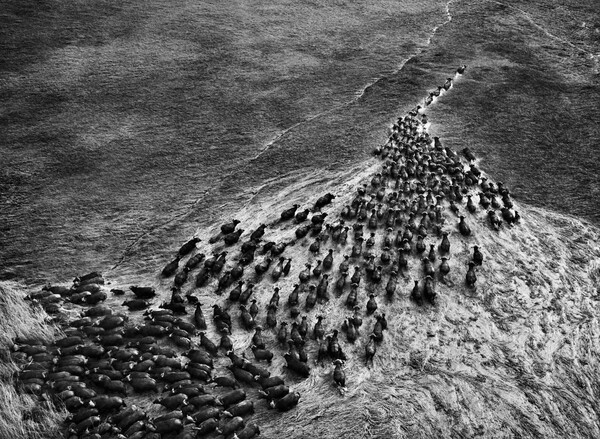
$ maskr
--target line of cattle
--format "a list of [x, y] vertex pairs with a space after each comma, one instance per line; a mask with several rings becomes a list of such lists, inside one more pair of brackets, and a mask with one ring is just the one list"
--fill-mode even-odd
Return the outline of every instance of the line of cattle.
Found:
[[[85, 307], [80, 319], [66, 322], [65, 336], [49, 347], [33, 340], [16, 340], [14, 358], [24, 364], [18, 383], [27, 392], [62, 402], [72, 414], [68, 430], [73, 437], [90, 438], [227, 437], [243, 439], [259, 435], [259, 427], [248, 420], [256, 408], [245, 389], [260, 388], [259, 395], [281, 412], [297, 405], [301, 394], [292, 391], [280, 376], [272, 376], [268, 370], [238, 354], [230, 337], [234, 326], [231, 314], [237, 308], [240, 328], [254, 332], [250, 348], [257, 362], [272, 362], [277, 344], [287, 349], [283, 356], [293, 379], [309, 377], [311, 370], [307, 353], [311, 338], [317, 345], [316, 364], [333, 361], [333, 381], [342, 388], [347, 384], [343, 365], [350, 357], [365, 317], [374, 321], [364, 344], [365, 363], [372, 362], [389, 323], [376, 293], [383, 290], [389, 302], [398, 296], [399, 277], [416, 272], [410, 298], [417, 304], [436, 303], [436, 282], [444, 282], [450, 271], [448, 260], [451, 250], [448, 211], [457, 216], [456, 231], [466, 238], [472, 234], [462, 208], [474, 217], [483, 209], [492, 229], [498, 230], [504, 223], [510, 226], [519, 220], [506, 187], [488, 181], [473, 163], [474, 157], [468, 148], [463, 151], [466, 161], [427, 133], [427, 118], [418, 107], [395, 123], [387, 143], [373, 152], [383, 160], [381, 171], [372, 176], [370, 183], [359, 186], [352, 200], [336, 216], [323, 211], [337, 197], [328, 193], [319, 198], [310, 209], [299, 210], [299, 204], [283, 211], [278, 221], [258, 227], [240, 244], [238, 258], [226, 259], [245, 233], [236, 219], [221, 226], [221, 233], [207, 240], [213, 246], [211, 258], [197, 251], [198, 237], [186, 242], [161, 272], [162, 278], [174, 278], [170, 299], [157, 309], [148, 309], [157, 296], [154, 288], [130, 286], [133, 297], [122, 303], [131, 312], [144, 310], [144, 324], [130, 325], [128, 314], [116, 313], [102, 302], [107, 299], [102, 276], [96, 272], [76, 279], [72, 287], [49, 286], [30, 297], [60, 319], [65, 301]], [[280, 288], [275, 284], [270, 300], [255, 294], [255, 286], [295, 275], [299, 277], [285, 304], [293, 323], [281, 320]], [[200, 301], [194, 293], [214, 287], [212, 321], [221, 338], [217, 345], [206, 334], [208, 327]], [[127, 395], [163, 392], [154, 402], [169, 411], [153, 418], [144, 409], [126, 403]], [[328, 318], [318, 314], [318, 305], [332, 302], [353, 312], [338, 328], [327, 328]], [[466, 285], [473, 288], [477, 282], [476, 267], [483, 264], [483, 255], [476, 245], [465, 276]], [[285, 231], [284, 226], [295, 223], [294, 238], [277, 242], [264, 239], [267, 229]], [[284, 252], [305, 243], [309, 254], [307, 262], [295, 267]], [[427, 106], [453, 83], [450, 78], [424, 101]], [[216, 376], [214, 361], [228, 357], [227, 373]], [[112, 289], [113, 295], [126, 295], [124, 290]], [[191, 319], [184, 317], [191, 306], [194, 310]], [[368, 297], [363, 311], [359, 297]], [[344, 332], [348, 349], [338, 337]], [[264, 317], [259, 314], [263, 306], [267, 309]], [[187, 281], [195, 270], [193, 283]], [[299, 319], [302, 306], [306, 314]]]

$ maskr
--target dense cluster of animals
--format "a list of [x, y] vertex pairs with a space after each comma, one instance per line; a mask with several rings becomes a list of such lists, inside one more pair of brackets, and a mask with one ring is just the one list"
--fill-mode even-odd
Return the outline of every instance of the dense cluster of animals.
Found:
[[[336, 216], [328, 210], [336, 196], [327, 192], [310, 207], [291, 206], [271, 225], [262, 224], [245, 237], [238, 219], [222, 225], [219, 233], [207, 240], [212, 247], [209, 257], [198, 250], [199, 237], [186, 242], [159, 275], [172, 281], [170, 299], [154, 309], [149, 308], [157, 296], [155, 288], [132, 286], [129, 293], [115, 288], [112, 295], [127, 297], [122, 303], [129, 313], [115, 312], [105, 304], [104, 279], [96, 272], [76, 279], [72, 287], [50, 286], [29, 298], [41, 302], [49, 313], [58, 313], [64, 300], [85, 307], [81, 317], [68, 323], [65, 336], [49, 347], [32, 340], [16, 340], [14, 358], [24, 365], [18, 379], [26, 392], [60, 400], [72, 414], [68, 431], [77, 438], [223, 437], [250, 438], [259, 434], [259, 426], [248, 421], [256, 406], [246, 392], [254, 387], [269, 406], [284, 411], [293, 408], [301, 398], [278, 376], [274, 376], [259, 362], [270, 364], [277, 355], [284, 358], [290, 379], [302, 379], [311, 375], [311, 367], [333, 364], [332, 381], [341, 388], [346, 387], [345, 362], [354, 351], [351, 346], [363, 336], [365, 364], [372, 364], [388, 325], [382, 293], [389, 302], [401, 294], [397, 286], [410, 267], [419, 267], [420, 275], [408, 295], [417, 305], [436, 304], [436, 283], [445, 281], [450, 272], [451, 234], [471, 236], [470, 216], [484, 210], [492, 230], [520, 221], [507, 189], [486, 179], [474, 163], [474, 154], [466, 147], [463, 158], [427, 133], [427, 117], [419, 106], [394, 123], [387, 143], [373, 151], [383, 162], [380, 170], [361, 186]], [[153, 403], [164, 407], [167, 412], [153, 417], [136, 405], [126, 404], [128, 395], [162, 393]], [[319, 307], [332, 302], [351, 313], [339, 328], [331, 327]], [[484, 255], [476, 245], [463, 280], [472, 289], [477, 283], [477, 268], [484, 264]], [[250, 346], [235, 346], [230, 337], [235, 327], [253, 333]], [[207, 320], [197, 293], [212, 290], [212, 323]], [[292, 224], [294, 231], [288, 240], [269, 241], [268, 232]], [[425, 99], [425, 107], [454, 84], [451, 77]], [[306, 262], [288, 256], [291, 248], [306, 247]], [[281, 291], [278, 280], [298, 277], [291, 291]], [[214, 364], [217, 359], [228, 362], [226, 374], [216, 374]], [[255, 289], [266, 283], [273, 292], [268, 300]], [[143, 311], [143, 323], [130, 323], [130, 314]], [[207, 336], [211, 323], [221, 339], [216, 343]], [[317, 357], [309, 361], [307, 347], [314, 342]], [[248, 348], [256, 362], [246, 359]]]
[[[65, 336], [49, 347], [36, 340], [15, 339], [13, 359], [24, 365], [18, 377], [24, 391], [45, 398], [50, 397], [63, 404], [72, 415], [68, 421], [68, 438], [117, 438], [206, 437], [211, 433], [217, 437], [253, 438], [260, 433], [259, 427], [247, 419], [254, 413], [255, 405], [242, 387], [257, 387], [270, 405], [281, 411], [289, 410], [297, 404], [300, 394], [290, 391], [281, 377], [272, 376], [266, 368], [235, 354], [232, 344], [226, 342], [228, 330], [224, 330], [220, 346], [216, 346], [202, 331], [208, 328], [200, 304], [196, 304], [192, 321], [178, 317], [186, 310], [164, 308], [145, 310], [143, 324], [130, 324], [130, 313], [117, 313], [109, 306], [100, 303], [108, 296], [101, 290], [104, 280], [99, 273], [91, 273], [75, 280], [73, 287], [49, 286], [29, 298], [44, 303], [48, 311], [64, 300], [86, 306], [80, 317], [70, 321], [64, 331]], [[148, 301], [156, 296], [154, 288], [131, 286], [132, 298], [122, 304], [131, 310], [147, 309]], [[127, 396], [162, 394], [152, 402], [163, 407], [168, 413], [152, 416], [138, 406], [127, 404]], [[230, 376], [215, 374], [214, 359], [219, 356], [228, 357]], [[214, 318], [216, 325], [231, 325], [231, 317], [216, 305]], [[126, 295], [123, 290], [112, 290], [113, 294]]]

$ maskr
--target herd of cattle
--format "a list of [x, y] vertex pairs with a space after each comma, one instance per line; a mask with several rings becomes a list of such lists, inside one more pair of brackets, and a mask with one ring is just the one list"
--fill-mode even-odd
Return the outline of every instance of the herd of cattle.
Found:
[[[153, 287], [130, 286], [129, 291], [112, 288], [110, 300], [101, 273], [92, 273], [76, 278], [72, 286], [48, 286], [28, 297], [63, 322], [64, 335], [49, 346], [37, 340], [15, 339], [13, 358], [22, 368], [17, 380], [23, 391], [64, 405], [71, 415], [67, 422], [68, 438], [192, 438], [217, 437], [247, 439], [260, 435], [259, 426], [250, 419], [263, 400], [270, 407], [283, 412], [296, 407], [301, 395], [286, 384], [310, 376], [311, 368], [333, 363], [332, 378], [336, 386], [346, 387], [345, 365], [362, 338], [366, 366], [373, 362], [388, 326], [387, 304], [396, 298], [407, 297], [419, 306], [436, 303], [436, 286], [450, 275], [451, 236], [458, 233], [466, 239], [471, 235], [468, 217], [482, 211], [494, 231], [520, 221], [507, 189], [500, 183], [495, 184], [482, 175], [469, 148], [463, 150], [463, 158], [427, 133], [427, 117], [419, 106], [394, 123], [387, 143], [373, 152], [382, 160], [382, 167], [345, 202], [335, 206], [333, 194], [322, 195], [310, 206], [291, 205], [269, 226], [262, 224], [246, 236], [238, 219], [222, 225], [220, 233], [208, 239], [209, 257], [199, 249], [200, 239], [195, 237], [181, 246], [174, 259], [161, 270], [159, 277], [170, 282], [169, 299], [153, 307], [165, 295]], [[476, 271], [483, 263], [483, 253], [475, 245], [463, 280], [470, 289], [478, 283]], [[321, 312], [325, 303], [350, 314], [339, 327], [329, 326], [330, 316]], [[236, 346], [232, 336], [236, 329], [253, 333], [249, 346]], [[453, 86], [450, 78], [425, 98], [425, 106]], [[281, 376], [270, 375], [270, 364], [282, 356], [287, 369]], [[408, 294], [399, 291], [399, 279], [413, 273], [414, 286]], [[280, 281], [296, 277], [298, 281], [285, 294]], [[77, 319], [67, 319], [65, 309], [81, 311]], [[213, 301], [211, 314], [201, 302], [208, 296]], [[272, 293], [268, 298], [257, 288], [267, 284]], [[311, 346], [317, 358], [308, 359]], [[121, 310], [114, 297], [122, 296]], [[144, 395], [154, 398], [144, 405]], [[294, 235], [282, 238], [292, 228]], [[270, 230], [275, 240], [268, 240]]]

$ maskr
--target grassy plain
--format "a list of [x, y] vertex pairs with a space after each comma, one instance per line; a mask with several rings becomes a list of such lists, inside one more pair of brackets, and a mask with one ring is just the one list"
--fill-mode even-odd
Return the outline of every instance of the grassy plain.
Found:
[[[35, 284], [51, 277], [67, 280], [75, 269], [108, 269], [124, 256], [131, 262], [129, 249], [139, 250], [137, 243], [151, 234], [154, 242], [177, 242], [213, 219], [228, 214], [217, 205], [228, 203], [236, 194], [246, 194], [257, 181], [242, 180], [220, 189], [232, 173], [267, 168], [262, 162], [250, 160], [286, 129], [351, 102], [358, 91], [375, 77], [392, 72], [425, 43], [431, 29], [443, 21], [444, 2], [399, 2], [387, 1], [350, 3], [288, 2], [261, 2], [126, 1], [72, 2], [53, 0], [4, 2], [0, 20], [0, 98], [4, 104], [0, 113], [2, 168], [0, 173], [2, 268], [3, 278], [19, 277]], [[286, 161], [267, 165], [273, 174], [326, 165], [327, 154], [313, 157], [293, 150]], [[320, 137], [330, 132], [326, 123], [308, 135], [308, 144], [321, 144]], [[161, 248], [136, 256], [146, 262]], [[351, 148], [357, 154], [367, 154], [358, 141]], [[164, 232], [175, 221], [179, 231]], [[346, 152], [346, 161], [361, 159]], [[228, 212], [239, 209], [237, 198]], [[193, 219], [181, 221], [191, 212]]]

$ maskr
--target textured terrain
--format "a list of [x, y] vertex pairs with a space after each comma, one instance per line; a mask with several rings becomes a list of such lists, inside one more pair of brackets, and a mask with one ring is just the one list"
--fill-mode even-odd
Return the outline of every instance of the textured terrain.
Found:
[[[237, 217], [245, 231], [242, 241], [261, 223], [270, 224], [263, 239], [284, 243], [294, 238], [295, 223], [274, 224], [282, 210], [296, 203], [308, 208], [326, 191], [338, 195], [324, 210], [331, 225], [359, 187], [382, 169], [372, 150], [388, 140], [390, 122], [405, 114], [464, 62], [469, 67], [452, 89], [427, 109], [429, 132], [455, 151], [470, 146], [489, 179], [507, 183], [521, 217], [519, 225], [490, 230], [484, 210], [466, 216], [474, 234], [466, 239], [457, 232], [455, 215], [447, 210], [445, 226], [452, 243], [448, 281], [436, 283], [437, 303], [420, 306], [409, 298], [414, 279], [424, 279], [416, 256], [400, 280], [393, 301], [384, 298], [388, 269], [380, 286], [362, 284], [358, 300], [363, 309], [370, 290], [378, 294], [379, 312], [386, 312], [389, 325], [371, 367], [365, 367], [364, 347], [375, 319], [367, 315], [354, 345], [339, 337], [345, 353], [346, 390], [333, 386], [331, 362], [316, 366], [317, 343], [307, 342], [311, 375], [304, 381], [286, 370], [274, 332], [265, 331], [265, 340], [277, 356], [269, 369], [302, 395], [298, 407], [281, 415], [259, 402], [251, 421], [260, 425], [263, 437], [466, 437], [598, 437], [598, 291], [600, 279], [598, 212], [598, 83], [599, 24], [594, 2], [455, 1], [326, 6], [314, 3], [245, 6], [242, 1], [224, 5], [150, 2], [142, 8], [134, 2], [83, 4], [11, 2], [1, 16], [1, 97], [8, 104], [1, 110], [0, 229], [0, 274], [23, 284], [3, 283], [6, 315], [19, 316], [19, 324], [4, 317], [5, 349], [15, 337], [37, 335], [48, 344], [53, 338], [41, 312], [31, 315], [17, 299], [49, 282], [69, 286], [72, 278], [96, 269], [110, 282], [102, 290], [138, 284], [152, 286], [160, 293], [153, 305], [169, 300], [172, 279], [161, 279], [160, 270], [192, 234], [202, 238], [197, 251], [209, 254], [221, 244], [207, 244], [220, 224]], [[43, 419], [29, 397], [16, 395], [11, 375], [16, 368], [3, 349], [3, 406], [12, 407], [0, 432], [10, 437], [42, 437], [65, 412]], [[305, 263], [324, 258], [328, 244], [316, 256], [307, 251], [314, 238], [305, 238], [286, 248], [284, 255], [293, 259], [292, 272], [274, 283], [267, 273], [254, 287], [262, 321], [274, 286], [279, 286], [284, 303]], [[325, 315], [328, 334], [350, 315], [345, 299], [334, 296], [308, 313], [310, 327], [318, 314]], [[227, 293], [215, 295], [216, 278], [203, 288], [193, 288], [193, 275], [183, 289], [199, 297], [209, 321], [211, 304], [226, 303]], [[485, 254], [475, 289], [463, 282], [474, 244]], [[251, 359], [251, 332], [241, 329], [235, 305], [232, 342]], [[163, 412], [146, 397], [132, 397], [151, 417]], [[350, 236], [347, 245], [335, 247], [334, 273], [354, 242]], [[81, 309], [66, 302], [61, 309], [73, 320]], [[109, 295], [107, 302], [120, 313], [122, 299]], [[220, 354], [215, 370], [223, 374], [228, 361]], [[292, 321], [285, 306], [278, 311], [278, 319]], [[231, 251], [226, 269], [231, 268], [239, 253]], [[208, 337], [219, 340], [210, 321]], [[249, 388], [249, 398], [257, 402], [256, 388]], [[141, 322], [139, 313], [131, 313], [130, 322]]]
[[[340, 342], [345, 353], [346, 388], [339, 390], [333, 383], [331, 365], [316, 363], [318, 344], [310, 340], [305, 343], [312, 375], [305, 380], [286, 370], [273, 330], [264, 331], [264, 338], [276, 357], [269, 369], [274, 374], [284, 376], [291, 389], [301, 393], [300, 405], [285, 414], [270, 411], [256, 399], [253, 420], [259, 424], [264, 437], [423, 437], [594, 437], [598, 434], [597, 409], [598, 320], [595, 314], [599, 268], [598, 230], [592, 226], [564, 216], [519, 204], [520, 223], [512, 227], [505, 223], [498, 232], [490, 228], [485, 208], [466, 216], [473, 235], [465, 238], [458, 233], [456, 216], [447, 209], [441, 229], [450, 233], [450, 275], [436, 284], [437, 298], [434, 305], [419, 305], [410, 298], [414, 280], [424, 281], [419, 257], [410, 252], [408, 271], [403, 271], [394, 298], [386, 297], [384, 285], [391, 269], [385, 268], [382, 284], [374, 284], [367, 275], [359, 290], [358, 301], [364, 320], [358, 341], [348, 343], [340, 333]], [[244, 277], [256, 283], [254, 295], [260, 308], [257, 322], [262, 324], [273, 287], [278, 286], [284, 303], [306, 262], [313, 264], [326, 253], [312, 254], [307, 250], [314, 238], [293, 239], [297, 224], [278, 222], [279, 211], [293, 203], [305, 201], [291, 191], [272, 201], [249, 206], [236, 216], [247, 231], [265, 223], [270, 224], [262, 241], [290, 242], [283, 255], [294, 261], [291, 273], [275, 282], [269, 275]], [[185, 283], [182, 290], [199, 298], [205, 309], [214, 304], [224, 305], [234, 316], [231, 338], [237, 353], [245, 351], [250, 359], [251, 332], [240, 326], [238, 307], [216, 291], [217, 277], [201, 288]], [[327, 182], [320, 188], [337, 193], [337, 199], [322, 211], [329, 213], [328, 224], [336, 224], [342, 207], [354, 199], [353, 189], [369, 182], [381, 168], [377, 161], [341, 183]], [[375, 292], [379, 306], [376, 316], [385, 311], [389, 325], [372, 364], [365, 367], [364, 346], [375, 319], [363, 313], [367, 295]], [[300, 307], [312, 326], [317, 315], [325, 316], [326, 333], [339, 328], [350, 312], [345, 305], [347, 290], [341, 294], [331, 293], [331, 300], [310, 310]], [[477, 271], [476, 287], [466, 287], [464, 279], [474, 244], [482, 248], [484, 263]], [[324, 244], [335, 251], [331, 281], [337, 279], [337, 267], [356, 242], [350, 238], [348, 244]], [[155, 287], [167, 302], [172, 281], [158, 275], [145, 278], [143, 284]], [[125, 288], [130, 284], [140, 283], [140, 279], [125, 275], [111, 280], [111, 287]], [[157, 411], [150, 398], [134, 398], [135, 403], [150, 413]], [[223, 250], [222, 244], [201, 244], [197, 247], [206, 254]], [[215, 374], [224, 372], [229, 360], [216, 358]], [[381, 250], [382, 224], [376, 233], [375, 256]], [[286, 305], [277, 310], [278, 320], [290, 320]], [[217, 230], [206, 229], [197, 234], [206, 242]], [[350, 261], [365, 270], [367, 261], [361, 256]], [[64, 311], [72, 316], [79, 307], [65, 303]], [[217, 332], [209, 325], [208, 337], [218, 341]], [[118, 313], [120, 298], [108, 299]], [[428, 236], [425, 244], [438, 244], [439, 238]], [[234, 257], [224, 270], [237, 265]], [[248, 398], [256, 398], [256, 392], [250, 388]], [[460, 78], [448, 96], [461, 85]], [[140, 321], [133, 313], [131, 322]], [[265, 259], [257, 255], [256, 264]]]

